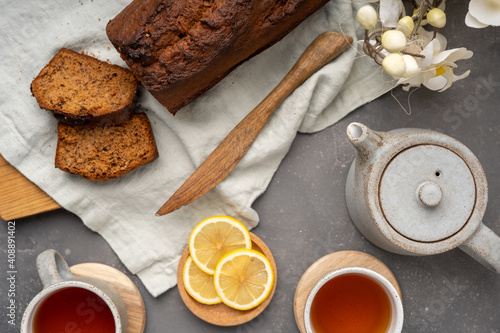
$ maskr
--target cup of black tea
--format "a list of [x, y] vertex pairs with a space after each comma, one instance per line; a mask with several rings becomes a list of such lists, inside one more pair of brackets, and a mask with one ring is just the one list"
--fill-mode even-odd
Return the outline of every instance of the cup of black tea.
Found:
[[332, 271], [324, 275], [314, 285], [309, 293], [305, 303], [304, 316], [305, 329], [307, 333], [367, 332], [372, 333], [398, 333], [402, 332], [404, 314], [401, 298], [394, 286], [384, 277], [375, 271], [362, 267], [344, 267]]
[[122, 333], [126, 332], [127, 317], [126, 306], [120, 295], [112, 286], [98, 279], [87, 277], [74, 277], [65, 260], [57, 251], [50, 249], [41, 253], [37, 258], [37, 269], [44, 289], [34, 297], [25, 310], [21, 325], [21, 333], [77, 332], [82, 333], [93, 333], [97, 332], [108, 333]]

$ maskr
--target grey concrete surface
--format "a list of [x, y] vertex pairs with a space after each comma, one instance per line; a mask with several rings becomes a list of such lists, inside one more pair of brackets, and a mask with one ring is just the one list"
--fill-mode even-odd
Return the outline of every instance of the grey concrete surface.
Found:
[[[8, 324], [8, 273], [7, 221], [0, 222], [0, 332], [18, 332], [23, 311], [30, 300], [42, 288], [35, 269], [35, 257], [46, 248], [54, 248], [63, 254], [70, 265], [85, 262], [100, 262], [114, 267], [127, 274], [138, 287], [145, 301], [147, 316], [145, 332], [298, 332], [293, 313], [294, 292], [301, 275], [314, 261], [331, 252], [342, 250], [356, 250], [368, 253], [382, 260], [395, 274], [402, 290], [405, 314], [404, 332], [464, 332], [491, 333], [500, 332], [500, 275], [489, 271], [458, 249], [440, 255], [421, 257], [396, 255], [377, 248], [362, 237], [352, 223], [346, 209], [344, 190], [348, 168], [355, 156], [355, 151], [346, 138], [345, 129], [350, 122], [359, 121], [376, 130], [388, 130], [403, 127], [428, 128], [438, 130], [461, 141], [473, 151], [483, 165], [489, 183], [489, 202], [483, 222], [500, 235], [500, 27], [477, 30], [466, 28], [463, 22], [467, 10], [466, 1], [447, 1], [448, 25], [442, 32], [448, 39], [448, 48], [465, 46], [475, 53], [472, 59], [458, 62], [457, 74], [471, 68], [471, 75], [466, 79], [456, 83], [448, 91], [440, 93], [421, 88], [409, 97], [412, 109], [411, 115], [407, 115], [390, 93], [360, 108], [335, 125], [315, 134], [299, 134], [275, 175], [267, 191], [255, 202], [254, 207], [260, 215], [261, 223], [252, 231], [265, 241], [273, 253], [277, 264], [278, 276], [276, 293], [268, 308], [258, 317], [243, 325], [232, 327], [218, 327], [201, 321], [185, 307], [175, 287], [157, 298], [151, 296], [137, 277], [130, 274], [104, 240], [97, 234], [86, 228], [78, 217], [64, 210], [59, 210], [15, 221], [17, 275], [15, 283], [16, 327]], [[408, 94], [396, 88], [393, 94], [404, 105], [408, 105]]]

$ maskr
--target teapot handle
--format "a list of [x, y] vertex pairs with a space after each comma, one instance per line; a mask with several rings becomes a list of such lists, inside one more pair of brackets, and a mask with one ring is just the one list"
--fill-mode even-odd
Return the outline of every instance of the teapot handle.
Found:
[[471, 256], [489, 269], [497, 273], [500, 273], [500, 237], [497, 235], [482, 222], [478, 228], [472, 236], [459, 246], [459, 248]]

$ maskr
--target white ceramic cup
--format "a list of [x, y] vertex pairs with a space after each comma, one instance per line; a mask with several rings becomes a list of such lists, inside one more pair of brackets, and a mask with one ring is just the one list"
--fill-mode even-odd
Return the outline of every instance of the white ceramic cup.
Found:
[[310, 313], [311, 311], [311, 306], [316, 295], [321, 288], [329, 281], [342, 275], [351, 274], [358, 274], [368, 278], [377, 283], [385, 292], [389, 298], [391, 306], [391, 319], [386, 333], [398, 333], [402, 332], [404, 316], [403, 307], [401, 298], [394, 286], [384, 277], [375, 271], [362, 267], [343, 267], [330, 272], [321, 277], [314, 285], [310, 291], [306, 300], [304, 312], [304, 320], [305, 328], [307, 333], [313, 333], [315, 332], [312, 326]]
[[[103, 300], [110, 310], [113, 316], [115, 325], [115, 333], [121, 333], [126, 332], [127, 317], [126, 306], [122, 299], [116, 290], [105, 282], [97, 279], [85, 277], [77, 277], [73, 276], [67, 264], [59, 253], [54, 250], [50, 249], [41, 253], [37, 258], [37, 269], [43, 285], [43, 290], [34, 297], [25, 310], [21, 324], [21, 333], [32, 333], [34, 318], [40, 306], [46, 299], [57, 291], [67, 288], [77, 287], [91, 291]], [[94, 310], [91, 306], [85, 309], [86, 312]], [[76, 327], [72, 327], [70, 331], [75, 331]]]

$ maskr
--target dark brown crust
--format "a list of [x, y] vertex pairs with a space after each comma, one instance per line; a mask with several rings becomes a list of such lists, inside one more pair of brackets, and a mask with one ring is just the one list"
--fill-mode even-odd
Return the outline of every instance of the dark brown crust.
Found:
[[130, 119], [135, 109], [136, 104], [140, 86], [137, 86], [137, 91], [134, 98], [131, 103], [120, 109], [112, 111], [106, 114], [97, 116], [90, 114], [84, 114], [76, 116], [69, 114], [60, 112], [56, 110], [47, 110], [49, 111], [53, 111], [53, 115], [57, 120], [67, 124], [74, 125], [93, 125], [97, 124], [103, 126], [113, 124], [120, 124], [124, 123]]
[[[81, 176], [90, 181], [105, 181], [118, 178], [128, 173], [137, 168], [153, 161], [159, 156], [155, 140], [148, 117], [145, 113], [137, 113], [132, 115], [131, 121], [135, 118], [143, 125], [145, 129], [144, 133], [138, 133], [146, 136], [144, 140], [147, 146], [143, 149], [150, 152], [144, 155], [141, 159], [131, 158], [126, 162], [128, 167], [111, 172], [104, 172], [101, 170], [91, 170], [85, 162], [81, 163], [68, 163], [68, 160], [75, 160], [74, 155], [82, 152], [81, 146], [83, 141], [81, 136], [85, 129], [90, 129], [101, 126], [97, 125], [90, 125], [76, 126], [58, 122], [58, 140], [56, 150], [55, 163], [55, 167], [69, 173]], [[120, 154], [125, 155], [135, 149], [140, 149], [140, 147], [130, 147], [130, 151], [114, 151], [113, 154]], [[67, 136], [71, 134], [72, 130], [78, 131], [71, 137], [78, 143], [68, 143]], [[127, 126], [127, 123], [119, 125], [112, 125], [108, 127], [104, 126], [103, 129], [114, 127]], [[110, 143], [111, 146], [119, 150], [116, 144]], [[89, 158], [89, 156], [83, 156], [82, 159]], [[99, 158], [96, 156], [90, 156], [93, 158]], [[68, 154], [72, 155], [68, 159]]]
[[325, 4], [329, 0], [222, 0], [210, 2], [199, 0], [135, 0], [109, 22], [106, 28], [107, 35], [126, 63], [147, 89], [173, 114], [215, 85], [239, 65], [280, 40], [306, 18]]
[[94, 116], [90, 114], [84, 114], [76, 116], [68, 114], [60, 113], [56, 111], [52, 110], [47, 111], [54, 111], [53, 115], [57, 120], [67, 124], [76, 125], [92, 125], [96, 124], [100, 125], [119, 124], [126, 122], [130, 117], [135, 107], [135, 102], [134, 104], [130, 104], [123, 108], [109, 113], [109, 114], [98, 116]]
[[[139, 79], [134, 84], [134, 92], [130, 94], [133, 96], [127, 104], [118, 106], [114, 105], [109, 101], [109, 107], [105, 110], [101, 110], [95, 113], [87, 112], [82, 107], [82, 112], [78, 114], [69, 113], [65, 111], [62, 105], [52, 104], [43, 93], [39, 87], [43, 84], [43, 77], [52, 66], [58, 61], [57, 57], [60, 55], [68, 55], [81, 58], [88, 62], [104, 64], [119, 71], [126, 71], [132, 75], [129, 70], [114, 64], [110, 64], [84, 54], [78, 53], [69, 49], [62, 48], [40, 72], [30, 85], [31, 94], [36, 98], [40, 108], [53, 112], [56, 119], [65, 123], [76, 125], [97, 124], [106, 124], [113, 123], [118, 124], [126, 122], [130, 117], [134, 111], [140, 86]], [[97, 70], [94, 74], [98, 75], [100, 74]]]

